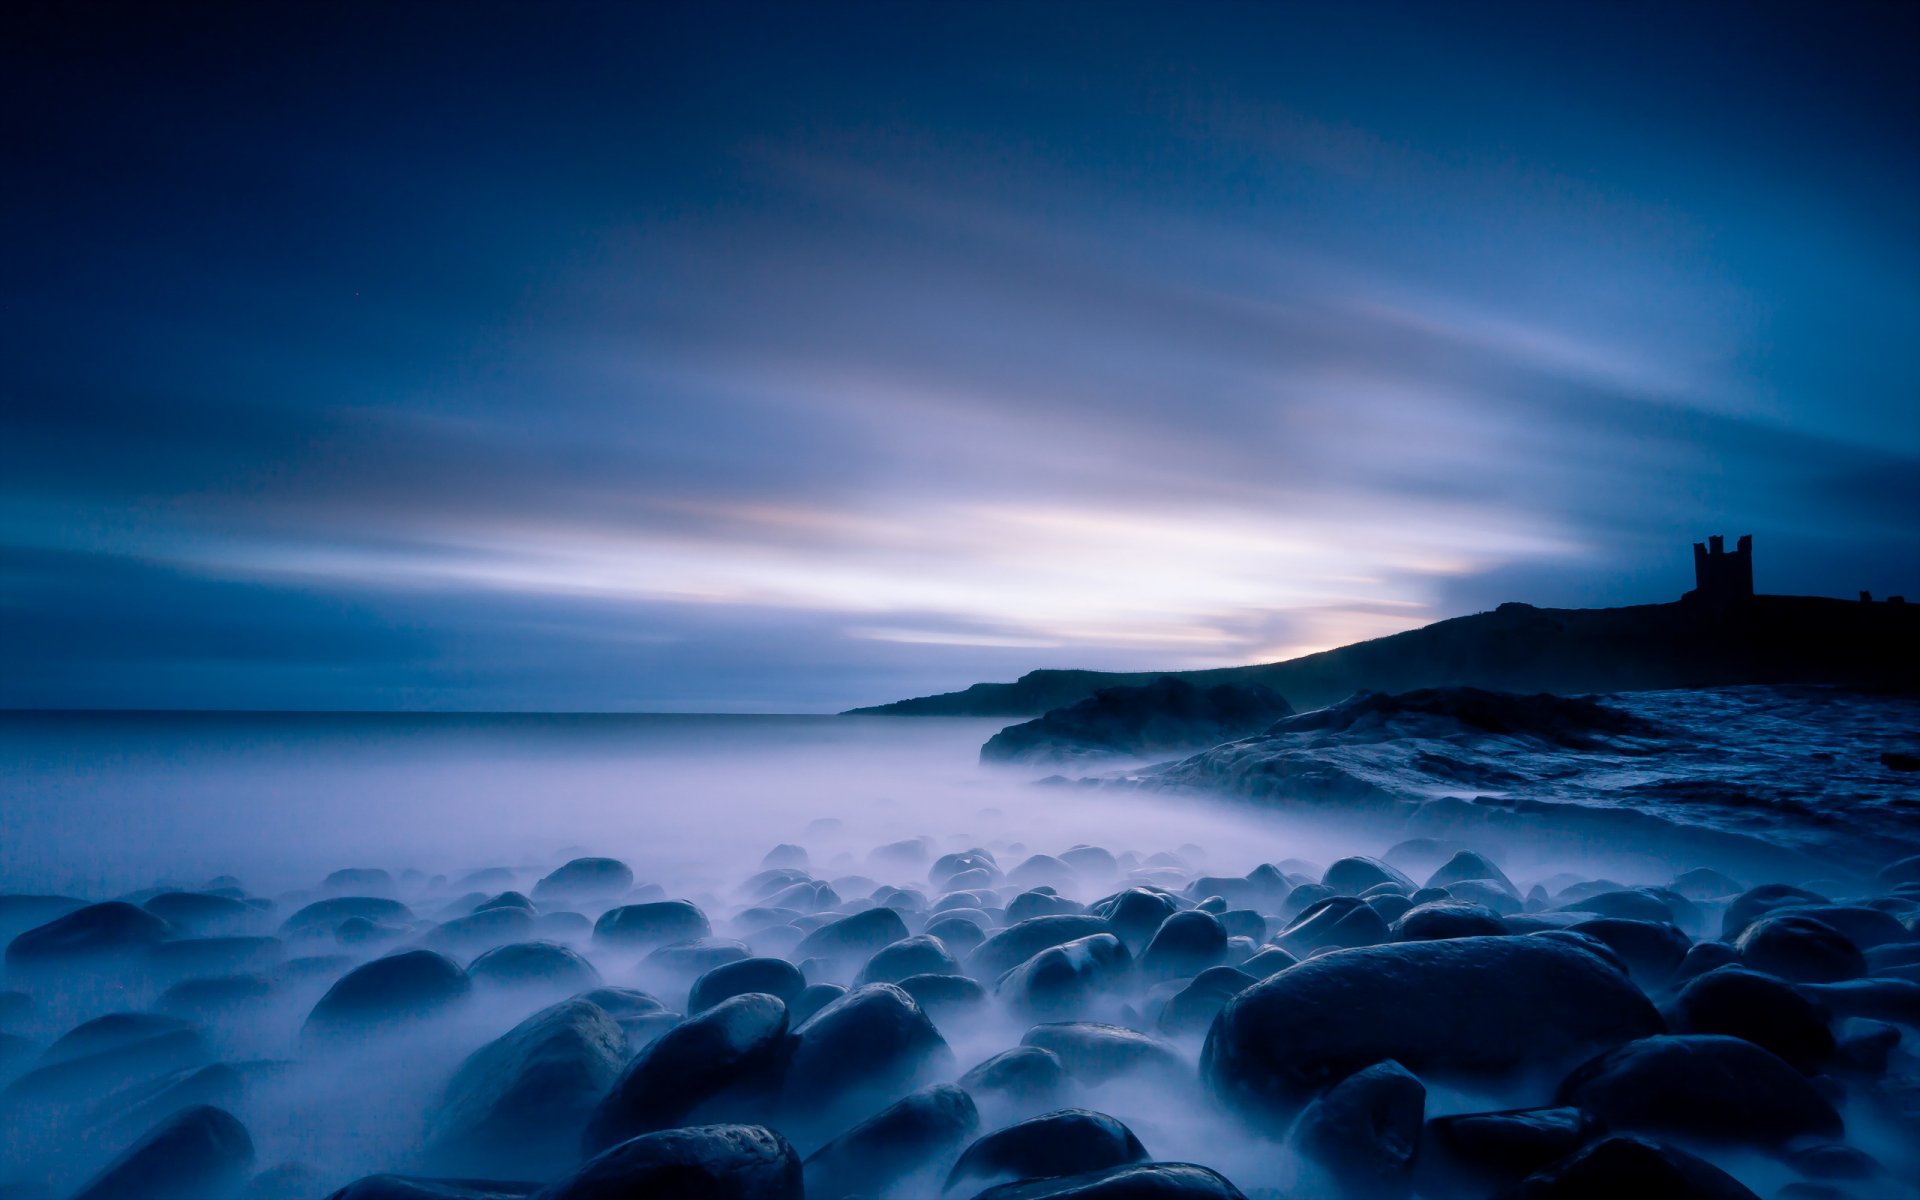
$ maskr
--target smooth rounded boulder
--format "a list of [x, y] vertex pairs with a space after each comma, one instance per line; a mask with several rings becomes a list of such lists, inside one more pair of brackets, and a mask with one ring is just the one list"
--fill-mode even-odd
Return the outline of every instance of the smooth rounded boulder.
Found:
[[552, 942], [534, 941], [507, 944], [487, 951], [473, 960], [467, 968], [470, 978], [477, 983], [507, 988], [544, 988], [570, 993], [598, 987], [602, 981], [598, 971], [588, 960], [570, 948]]
[[1806, 1077], [1776, 1056], [1749, 1041], [1718, 1035], [1672, 1035], [1643, 1038], [1611, 1049], [1575, 1070], [1561, 1085], [1557, 1100], [1591, 1112], [1613, 1130], [1677, 1136], [1698, 1142], [1778, 1147], [1800, 1138], [1835, 1139], [1843, 1134], [1842, 1120], [1831, 1103]]
[[866, 959], [892, 944], [908, 938], [909, 934], [901, 915], [894, 909], [880, 907], [833, 920], [808, 933], [794, 950], [793, 957], [801, 960], [814, 957], [832, 960]]
[[1049, 1050], [1059, 1058], [1071, 1078], [1094, 1086], [1125, 1075], [1146, 1074], [1165, 1080], [1180, 1080], [1190, 1077], [1191, 1069], [1169, 1045], [1157, 1038], [1126, 1027], [1094, 1022], [1050, 1022], [1034, 1026], [1022, 1037], [1022, 1044]]
[[201, 1104], [173, 1114], [114, 1159], [75, 1194], [72, 1200], [198, 1200], [236, 1188], [254, 1157], [254, 1144], [243, 1124], [222, 1108]]
[[770, 994], [750, 993], [730, 998], [678, 1024], [651, 1042], [625, 1067], [587, 1121], [582, 1145], [593, 1154], [623, 1140], [675, 1126], [701, 1110], [729, 1104], [751, 1108], [765, 1107], [765, 1098], [776, 1086], [787, 1055], [788, 1012], [783, 1002]]
[[1324, 1171], [1340, 1194], [1356, 1198], [1406, 1195], [1424, 1124], [1426, 1088], [1397, 1062], [1385, 1061], [1356, 1072], [1322, 1093], [1304, 1109], [1294, 1126], [1290, 1140], [1301, 1155]]
[[624, 895], [633, 885], [634, 877], [629, 867], [615, 859], [600, 857], [582, 857], [571, 860], [538, 881], [533, 888], [533, 898], [537, 903], [552, 900], [613, 899]]
[[173, 935], [173, 930], [167, 921], [133, 904], [112, 901], [80, 907], [18, 934], [6, 947], [5, 961], [9, 970], [26, 969], [68, 961], [139, 953]]
[[431, 950], [412, 950], [362, 964], [334, 983], [310, 1012], [305, 1027], [310, 1032], [329, 1033], [347, 1028], [410, 1020], [432, 1015], [466, 998], [472, 988], [467, 974], [457, 963]]
[[1473, 1077], [1524, 1071], [1556, 1073], [1603, 1050], [1662, 1031], [1663, 1023], [1650, 1001], [1628, 978], [1597, 955], [1560, 941], [1511, 936], [1396, 943], [1335, 952], [1306, 960], [1242, 992], [1227, 1003], [1209, 1031], [1201, 1060], [1201, 1073], [1215, 1095], [1265, 1121], [1289, 1121], [1321, 1087], [1376, 1062], [1392, 1059], [1423, 1078]]
[[754, 957], [731, 962], [715, 967], [696, 979], [690, 991], [688, 1002], [688, 1014], [697, 1014], [734, 996], [757, 992], [775, 996], [790, 1005], [807, 987], [805, 979], [798, 967], [781, 958]]
[[546, 1176], [577, 1161], [580, 1129], [620, 1074], [627, 1055], [627, 1036], [612, 1017], [592, 1002], [575, 998], [540, 1011], [470, 1056], [456, 1072], [428, 1125], [428, 1157], [439, 1166], [463, 1175], [513, 1178]]
[[908, 1093], [925, 1080], [948, 1069], [953, 1058], [945, 1040], [911, 997], [895, 985], [870, 983], [833, 1000], [794, 1031], [783, 1096], [784, 1108], [804, 1127], [833, 1130], [852, 1116], [863, 1115]]
[[1106, 1114], [1085, 1109], [1063, 1109], [1030, 1118], [989, 1133], [969, 1145], [948, 1174], [944, 1190], [951, 1192], [963, 1184], [977, 1188], [994, 1183], [1083, 1174], [1146, 1161], [1150, 1155], [1127, 1125]]
[[599, 944], [620, 949], [642, 949], [706, 937], [712, 932], [707, 916], [696, 906], [687, 900], [662, 900], [613, 908], [602, 914], [593, 927], [593, 940]]
[[755, 1125], [717, 1124], [669, 1129], [626, 1140], [601, 1153], [574, 1173], [540, 1192], [541, 1200], [732, 1200], [804, 1200], [802, 1162], [786, 1139], [775, 1131]]
[[1390, 924], [1390, 931], [1395, 941], [1436, 940], [1476, 936], [1500, 936], [1509, 932], [1500, 916], [1487, 906], [1472, 902], [1449, 899], [1414, 905]]
[[921, 1181], [930, 1185], [979, 1125], [979, 1116], [969, 1093], [951, 1084], [938, 1084], [912, 1093], [830, 1141], [807, 1158], [803, 1165], [807, 1193], [816, 1197], [862, 1196], [880, 1194]]
[[1751, 922], [1734, 941], [1743, 963], [1755, 970], [1799, 983], [1826, 983], [1863, 977], [1869, 972], [1864, 953], [1837, 930], [1816, 918], [1800, 915], [1766, 916]]
[[1696, 1200], [1760, 1200], [1756, 1194], [1719, 1168], [1690, 1153], [1635, 1136], [1613, 1136], [1590, 1145], [1557, 1164], [1525, 1179], [1513, 1193], [1515, 1200], [1614, 1200], [1627, 1197]]
[[1030, 918], [996, 931], [978, 946], [967, 959], [968, 972], [987, 982], [996, 981], [1001, 974], [1045, 949], [1102, 933], [1115, 932], [1105, 919], [1091, 914], [1078, 914]]
[[1433, 1118], [1425, 1123], [1415, 1164], [1414, 1184], [1418, 1193], [1433, 1200], [1474, 1200], [1504, 1192], [1524, 1178], [1565, 1159], [1601, 1134], [1599, 1122], [1585, 1111], [1568, 1106], [1456, 1114]]
[[1219, 919], [1212, 914], [1197, 910], [1186, 910], [1168, 916], [1149, 941], [1139, 960], [1139, 970], [1144, 978], [1155, 980], [1190, 978], [1223, 961], [1226, 955], [1228, 934]]
[[945, 945], [936, 937], [923, 934], [904, 938], [882, 947], [867, 960], [856, 977], [856, 984], [881, 983], [896, 983], [911, 976], [925, 974], [960, 974], [960, 965]]
[[1080, 1011], [1098, 996], [1118, 988], [1129, 976], [1134, 963], [1124, 944], [1112, 933], [1102, 933], [1047, 948], [1001, 975], [994, 989], [1006, 1004], [1019, 1013], [1030, 1016], [1067, 1014]]
[[1825, 1012], [1804, 994], [1780, 979], [1743, 968], [1727, 967], [1705, 973], [1684, 984], [1669, 1006], [1669, 1025], [1675, 1033], [1716, 1034], [1740, 1038], [1766, 1049], [1805, 1074], [1818, 1070], [1833, 1056], [1836, 1044]]

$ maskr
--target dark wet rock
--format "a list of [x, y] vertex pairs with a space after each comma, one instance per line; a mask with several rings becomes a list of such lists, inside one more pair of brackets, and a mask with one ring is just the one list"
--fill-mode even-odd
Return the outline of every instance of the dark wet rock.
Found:
[[793, 954], [800, 958], [815, 957], [837, 960], [853, 959], [863, 960], [910, 935], [898, 911], [887, 908], [875, 908], [834, 920], [814, 930], [803, 939]]
[[1878, 947], [1912, 945], [1914, 935], [1894, 913], [1866, 905], [1828, 905], [1789, 905], [1771, 909], [1766, 916], [1776, 919], [1791, 916], [1809, 917], [1831, 927], [1864, 952]]
[[1733, 941], [1752, 923], [1776, 908], [1812, 904], [1828, 903], [1827, 897], [1811, 891], [1789, 885], [1776, 883], [1759, 885], [1742, 893], [1731, 902], [1723, 917], [1721, 940]]
[[0, 894], [0, 941], [9, 942], [19, 934], [52, 921], [87, 906], [87, 901], [68, 895]]
[[140, 907], [165, 921], [177, 930], [201, 934], [224, 932], [248, 925], [259, 919], [258, 911], [244, 902], [235, 898], [204, 892], [165, 892], [145, 900]]
[[1081, 875], [1097, 880], [1110, 878], [1118, 874], [1119, 867], [1114, 855], [1103, 847], [1086, 845], [1075, 845], [1057, 856]]
[[646, 955], [641, 965], [642, 973], [686, 979], [695, 978], [721, 966], [751, 958], [753, 953], [746, 943], [732, 939], [698, 938], [657, 947]]
[[907, 993], [890, 984], [870, 984], [850, 991], [828, 1004], [795, 1030], [784, 1092], [785, 1107], [805, 1124], [828, 1130], [904, 1095], [951, 1065], [951, 1052], [936, 1027]]
[[1735, 966], [1708, 972], [1688, 982], [1676, 995], [1669, 1009], [1669, 1026], [1674, 1033], [1716, 1034], [1740, 1038], [1766, 1049], [1805, 1074], [1818, 1070], [1834, 1054], [1835, 1042], [1822, 1008], [1780, 979]]
[[1472, 880], [1491, 881], [1517, 897], [1520, 893], [1508, 876], [1488, 858], [1474, 851], [1463, 849], [1457, 851], [1429, 875], [1425, 887], [1446, 889], [1455, 884]]
[[1152, 980], [1190, 978], [1209, 967], [1219, 964], [1225, 957], [1228, 934], [1218, 918], [1206, 912], [1188, 910], [1168, 916], [1148, 943], [1139, 960], [1139, 968], [1143, 977]]
[[1877, 1178], [1885, 1173], [1885, 1167], [1863, 1150], [1843, 1143], [1825, 1142], [1788, 1147], [1783, 1156], [1792, 1167], [1805, 1176], [1818, 1179], [1864, 1180]]
[[1132, 957], [1117, 937], [1110, 933], [1099, 933], [1045, 949], [1001, 975], [994, 990], [1010, 1007], [1025, 1015], [1057, 1015], [1078, 1012], [1097, 996], [1116, 990], [1128, 979], [1133, 966]]
[[[1591, 935], [1566, 928], [1548, 928], [1526, 935], [1539, 940], [1553, 941], [1576, 947], [1598, 958], [1622, 974], [1630, 974], [1626, 962], [1605, 942]], [[1513, 924], [1511, 917], [1508, 924]]]
[[1877, 1080], [1886, 1075], [1892, 1063], [1894, 1053], [1904, 1039], [1901, 1030], [1891, 1024], [1861, 1020], [1848, 1022], [1844, 1035], [1836, 1037], [1830, 1068], [1835, 1075], [1848, 1075]]
[[571, 993], [600, 986], [601, 978], [593, 964], [570, 948], [552, 942], [530, 941], [498, 946], [478, 956], [467, 966], [468, 974], [476, 984], [501, 987], [550, 988]]
[[572, 999], [540, 1011], [470, 1056], [456, 1072], [428, 1128], [428, 1154], [435, 1163], [460, 1173], [514, 1177], [543, 1177], [576, 1161], [581, 1127], [619, 1075], [627, 1057], [627, 1035], [609, 1014], [588, 1000]]
[[1221, 925], [1229, 937], [1245, 937], [1257, 945], [1264, 941], [1269, 931], [1268, 922], [1259, 912], [1249, 909], [1232, 909], [1217, 915]]
[[1744, 964], [1756, 970], [1799, 983], [1825, 983], [1858, 978], [1867, 974], [1867, 962], [1859, 949], [1831, 926], [1809, 916], [1765, 916], [1748, 925], [1734, 942]]
[[1203, 1035], [1229, 999], [1259, 981], [1253, 976], [1232, 966], [1218, 965], [1203, 971], [1167, 1000], [1156, 1021], [1157, 1027], [1164, 1033], [1178, 1036]]
[[495, 894], [475, 905], [473, 911], [477, 912], [500, 908], [516, 908], [532, 913], [537, 913], [537, 907], [529, 897], [517, 891], [508, 890]]
[[1250, 958], [1236, 965], [1236, 969], [1251, 976], [1257, 981], [1268, 978], [1295, 965], [1300, 961], [1298, 957], [1278, 946], [1268, 946], [1261, 949]]
[[765, 867], [791, 867], [805, 869], [809, 864], [809, 854], [803, 847], [789, 843], [782, 843], [772, 848], [763, 858], [761, 865]]
[[533, 913], [515, 906], [481, 910], [443, 923], [428, 932], [422, 941], [429, 948], [460, 957], [467, 957], [493, 947], [528, 939], [532, 934], [534, 926]]
[[1296, 1121], [1291, 1140], [1301, 1155], [1324, 1171], [1342, 1195], [1356, 1197], [1406, 1196], [1424, 1122], [1426, 1090], [1419, 1080], [1394, 1061], [1385, 1061], [1349, 1075], [1311, 1102]]
[[1097, 916], [1089, 914], [1032, 918], [996, 931], [977, 947], [967, 960], [969, 972], [978, 978], [992, 980], [1047, 948], [1097, 934], [1114, 932], [1108, 922]]
[[789, 1021], [791, 1026], [796, 1027], [847, 993], [849, 989], [843, 985], [831, 983], [809, 984], [789, 1006]]
[[761, 1126], [720, 1124], [668, 1129], [623, 1141], [595, 1157], [576, 1172], [540, 1192], [543, 1200], [804, 1200], [802, 1163], [790, 1144], [778, 1133]]
[[982, 762], [1059, 763], [1095, 756], [1138, 757], [1204, 748], [1260, 732], [1280, 718], [1292, 715], [1294, 709], [1278, 693], [1256, 684], [1224, 684], [1202, 688], [1173, 676], [1162, 676], [1148, 684], [1105, 688], [1066, 707], [1051, 709], [1039, 718], [1004, 728], [981, 747]]
[[172, 1115], [112, 1161], [77, 1192], [73, 1200], [201, 1200], [233, 1190], [243, 1180], [255, 1154], [252, 1140], [244, 1126], [224, 1109], [202, 1104]]
[[1326, 1084], [1372, 1063], [1392, 1058], [1424, 1078], [1483, 1075], [1520, 1070], [1551, 1071], [1582, 1061], [1593, 1053], [1662, 1030], [1659, 1014], [1627, 977], [1590, 952], [1536, 937], [1489, 937], [1401, 943], [1341, 951], [1310, 959], [1244, 991], [1229, 1002], [1208, 1034], [1201, 1073], [1222, 1099], [1285, 1119]]
[[1668, 982], [1670, 988], [1679, 988], [1688, 981], [1706, 973], [1723, 967], [1739, 964], [1739, 952], [1727, 943], [1715, 941], [1701, 941], [1691, 946]]
[[609, 900], [624, 896], [633, 885], [634, 878], [630, 869], [618, 860], [601, 857], [583, 857], [571, 860], [538, 881], [533, 888], [533, 898], [538, 902], [557, 900], [573, 901], [590, 899]]
[[1423, 1196], [1461, 1200], [1501, 1193], [1525, 1177], [1557, 1163], [1600, 1135], [1602, 1129], [1592, 1115], [1572, 1106], [1460, 1114], [1434, 1118], [1425, 1123], [1415, 1166], [1415, 1189]]
[[591, 934], [594, 923], [583, 914], [567, 910], [541, 912], [536, 916], [534, 930], [540, 937], [549, 939], [584, 940]]
[[591, 1154], [629, 1138], [682, 1124], [695, 1115], [740, 1115], [767, 1109], [769, 1094], [777, 1085], [788, 1054], [788, 1011], [776, 996], [750, 992], [724, 1000], [668, 1030], [639, 1053], [620, 1075], [587, 1122], [584, 1147]]
[[154, 1014], [109, 1014], [76, 1028], [41, 1055], [33, 1067], [7, 1085], [4, 1095], [8, 1099], [64, 1102], [97, 1097], [186, 1068], [205, 1064], [212, 1056], [199, 1031], [176, 1018]]
[[943, 891], [966, 890], [971, 884], [954, 881], [972, 872], [985, 872], [989, 878], [988, 887], [1001, 876], [993, 855], [984, 849], [976, 848], [966, 851], [946, 854], [935, 860], [928, 873], [929, 884]]
[[1036, 854], [1028, 857], [1007, 873], [1006, 881], [1015, 886], [1029, 888], [1047, 885], [1070, 887], [1077, 883], [1077, 875], [1070, 866], [1060, 859], [1046, 854]]
[[1338, 895], [1357, 896], [1371, 887], [1383, 883], [1393, 883], [1403, 886], [1409, 895], [1418, 885], [1403, 872], [1389, 864], [1378, 859], [1362, 856], [1351, 856], [1335, 861], [1326, 869], [1320, 882]]
[[1676, 1136], [1700, 1142], [1780, 1146], [1799, 1138], [1835, 1138], [1842, 1134], [1841, 1119], [1830, 1102], [1802, 1075], [1773, 1054], [1746, 1040], [1712, 1034], [1646, 1037], [1608, 1051], [1574, 1071], [1561, 1085], [1558, 1100], [1591, 1111], [1611, 1129]]
[[937, 914], [959, 910], [993, 910], [998, 904], [997, 894], [991, 890], [950, 892], [941, 895], [931, 906], [930, 913]]
[[1366, 897], [1365, 902], [1391, 929], [1392, 925], [1414, 907], [1410, 898], [1396, 894], [1379, 894]]
[[1480, 904], [1503, 916], [1508, 916], [1521, 912], [1524, 906], [1520, 898], [1502, 887], [1496, 881], [1482, 880], [1464, 880], [1450, 885], [1444, 891], [1447, 898], [1464, 902]]
[[1217, 1172], [1197, 1164], [1156, 1162], [1133, 1164], [1075, 1175], [1000, 1184], [976, 1195], [972, 1200], [1247, 1200], [1242, 1192]]
[[1837, 1016], [1885, 1021], [1920, 1030], [1920, 983], [1902, 979], [1872, 978], [1800, 985], [1797, 990]]
[[1920, 855], [1914, 855], [1896, 861], [1881, 869], [1875, 876], [1875, 884], [1882, 889], [1889, 889], [1904, 884], [1920, 883]]
[[979, 1126], [976, 1106], [967, 1092], [951, 1084], [938, 1084], [912, 1093], [830, 1141], [804, 1161], [807, 1194], [816, 1199], [877, 1194], [899, 1186], [916, 1175], [931, 1183]]
[[1665, 985], [1678, 969], [1691, 946], [1691, 940], [1679, 928], [1669, 923], [1614, 917], [1603, 917], [1582, 921], [1568, 927], [1570, 931], [1591, 937], [1605, 944], [1626, 967], [1631, 977], [1645, 989], [1654, 989]]
[[1557, 906], [1559, 911], [1590, 913], [1605, 917], [1655, 923], [1673, 923], [1677, 917], [1674, 908], [1657, 896], [1640, 889], [1623, 889], [1601, 893]]
[[80, 907], [16, 935], [6, 948], [5, 959], [8, 969], [21, 969], [79, 959], [137, 954], [169, 937], [174, 932], [168, 922], [130, 903], [112, 901]]
[[1210, 903], [1214, 911], [1223, 911], [1231, 905], [1248, 905], [1256, 902], [1258, 893], [1251, 881], [1241, 877], [1203, 875], [1193, 880], [1182, 893], [1190, 899], [1206, 904]]
[[1275, 938], [1275, 943], [1295, 955], [1304, 956], [1316, 950], [1369, 946], [1391, 941], [1391, 926], [1366, 902], [1350, 896], [1333, 896], [1317, 902], [1288, 924]]
[[1065, 1089], [1067, 1077], [1064, 1064], [1053, 1052], [1040, 1047], [1021, 1045], [994, 1055], [968, 1070], [957, 1082], [977, 1099], [1026, 1110], [1052, 1105]]
[[977, 1187], [993, 1183], [1078, 1175], [1146, 1161], [1149, 1156], [1137, 1137], [1121, 1122], [1106, 1114], [1084, 1109], [1066, 1109], [1043, 1114], [988, 1133], [966, 1148], [947, 1178], [945, 1190], [950, 1192], [965, 1183]]
[[1734, 896], [1743, 890], [1742, 885], [1730, 877], [1716, 870], [1702, 867], [1686, 871], [1675, 877], [1669, 886], [1677, 894], [1695, 900], [1717, 899]]
[[1492, 910], [1482, 905], [1449, 899], [1414, 905], [1390, 925], [1390, 932], [1395, 941], [1435, 940], [1475, 936], [1500, 936], [1508, 932], [1502, 918]]
[[379, 925], [399, 926], [413, 921], [414, 915], [411, 909], [397, 900], [382, 897], [344, 896], [322, 900], [306, 905], [289, 916], [280, 928], [281, 935], [330, 931], [347, 921], [357, 919]]
[[1526, 1178], [1513, 1194], [1516, 1200], [1619, 1200], [1626, 1197], [1661, 1200], [1760, 1200], [1752, 1191], [1713, 1164], [1677, 1148], [1630, 1136], [1614, 1136], [1598, 1141], [1557, 1164]]
[[43, 1064], [60, 1063], [100, 1053], [125, 1049], [157, 1037], [194, 1029], [192, 1023], [175, 1017], [145, 1012], [117, 1012], [103, 1015], [84, 1022], [68, 1031], [52, 1043], [41, 1058]]
[[923, 934], [906, 938], [883, 947], [868, 959], [856, 978], [856, 984], [879, 983], [895, 983], [914, 975], [960, 974], [960, 965], [938, 937]]
[[390, 872], [381, 868], [344, 868], [331, 872], [322, 882], [322, 890], [336, 894], [344, 894], [370, 896], [392, 896], [396, 890], [395, 880]]
[[1095, 905], [1092, 910], [1093, 914], [1104, 919], [1133, 953], [1139, 953], [1167, 918], [1179, 910], [1179, 904], [1170, 896], [1150, 889], [1137, 887], [1128, 889]]
[[1033, 1026], [1022, 1039], [1022, 1045], [1035, 1046], [1051, 1051], [1059, 1058], [1071, 1078], [1093, 1086], [1125, 1075], [1146, 1074], [1168, 1079], [1184, 1079], [1192, 1073], [1173, 1048], [1159, 1039], [1121, 1026], [1092, 1022], [1052, 1022]]
[[727, 963], [709, 970], [695, 981], [689, 994], [688, 1007], [689, 1014], [697, 1014], [731, 997], [757, 992], [776, 996], [789, 1006], [808, 986], [799, 969], [785, 959], [754, 957]]
[[967, 1017], [983, 1009], [987, 1001], [987, 992], [982, 984], [968, 976], [947, 974], [923, 974], [906, 977], [897, 983], [937, 1024]]
[[1023, 892], [1008, 903], [1005, 917], [1010, 924], [1034, 917], [1057, 915], [1071, 915], [1085, 912], [1085, 906], [1054, 893], [1049, 889]]
[[604, 913], [593, 926], [593, 937], [596, 943], [623, 949], [640, 949], [706, 937], [712, 932], [708, 919], [698, 907], [686, 900], [662, 900], [613, 908]]
[[412, 950], [374, 960], [354, 969], [331, 986], [307, 1017], [306, 1028], [317, 1033], [418, 1018], [433, 1014], [468, 997], [472, 983], [458, 963], [430, 950]]

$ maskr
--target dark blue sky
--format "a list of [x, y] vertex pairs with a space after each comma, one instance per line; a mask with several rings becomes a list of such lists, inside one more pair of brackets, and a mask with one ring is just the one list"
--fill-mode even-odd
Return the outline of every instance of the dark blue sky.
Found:
[[1763, 591], [1920, 593], [1920, 105], [1915, 8], [1902, 5], [510, 5], [9, 6], [0, 35], [7, 184], [0, 189], [0, 706], [823, 710], [1008, 677], [1035, 666], [1174, 667], [1272, 659], [1517, 600], [1577, 606], [1665, 600], [1690, 586], [1689, 540], [1754, 532]]

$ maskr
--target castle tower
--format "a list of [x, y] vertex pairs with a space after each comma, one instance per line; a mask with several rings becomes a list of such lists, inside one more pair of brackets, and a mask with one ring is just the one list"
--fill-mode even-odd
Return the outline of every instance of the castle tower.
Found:
[[1741, 535], [1733, 552], [1726, 551], [1723, 536], [1713, 535], [1704, 543], [1694, 543], [1693, 550], [1696, 579], [1696, 589], [1686, 594], [1686, 598], [1721, 604], [1750, 598], [1754, 595], [1751, 535]]

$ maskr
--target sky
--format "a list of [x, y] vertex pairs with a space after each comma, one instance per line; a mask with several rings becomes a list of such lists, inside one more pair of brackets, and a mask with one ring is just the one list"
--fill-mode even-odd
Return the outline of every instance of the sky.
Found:
[[1567, 4], [7, 5], [0, 46], [0, 707], [829, 711], [1060, 666], [1145, 670], [1270, 661], [1517, 601], [1570, 607], [1666, 601], [1691, 586], [1690, 541], [1753, 533], [1760, 590], [1799, 594], [1920, 593], [1920, 74], [1920, 10], [1902, 5], [1619, 4]]

